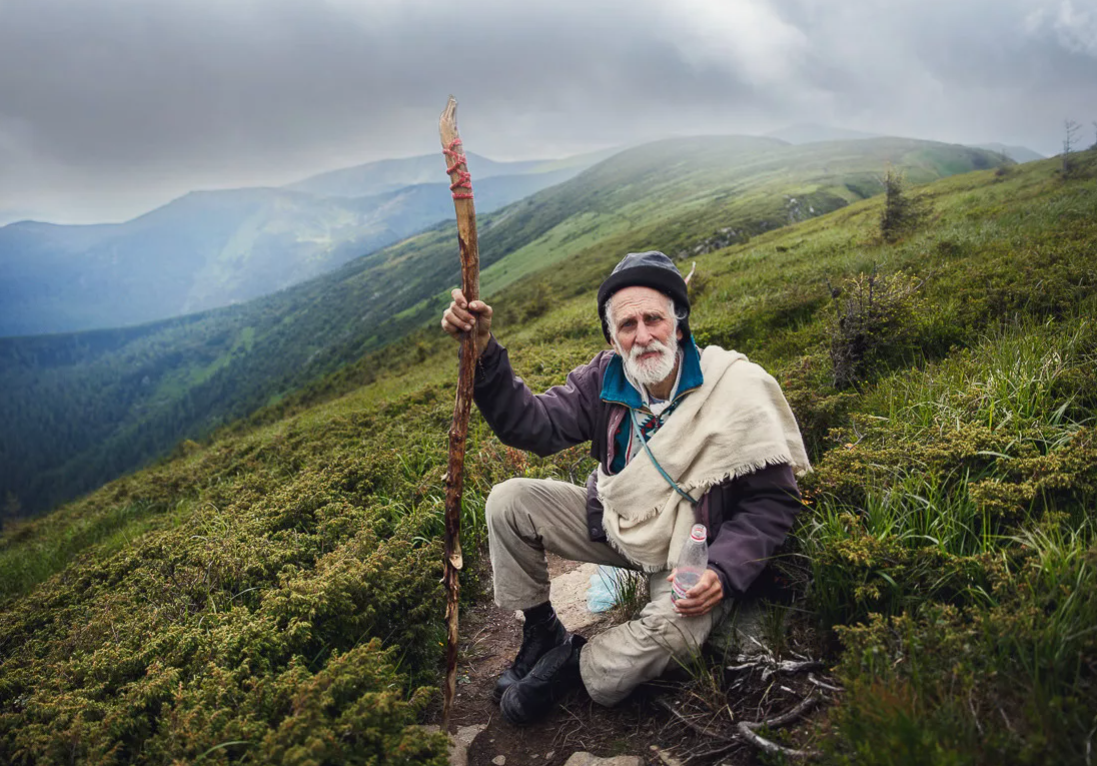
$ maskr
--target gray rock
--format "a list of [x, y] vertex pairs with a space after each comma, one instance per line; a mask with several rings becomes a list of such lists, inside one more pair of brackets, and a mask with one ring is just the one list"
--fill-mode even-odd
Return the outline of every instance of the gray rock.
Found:
[[562, 623], [572, 632], [588, 630], [603, 620], [603, 615], [591, 613], [587, 608], [586, 595], [591, 576], [597, 572], [598, 568], [596, 564], [587, 563], [569, 572], [557, 576], [550, 582], [550, 598]]
[[617, 756], [610, 758], [600, 758], [586, 752], [576, 752], [565, 762], [564, 766], [642, 766], [642, 759], [638, 756]]
[[728, 615], [719, 622], [710, 633], [707, 642], [711, 647], [724, 652], [752, 655], [767, 651], [763, 647], [772, 645], [773, 641], [781, 637], [767, 635], [774, 624], [781, 624], [781, 621], [768, 620], [764, 606], [760, 600], [735, 601]]
[[471, 747], [473, 741], [487, 726], [487, 724], [478, 724], [470, 726], [460, 727], [454, 737], [457, 742], [467, 748]]
[[[488, 724], [479, 724], [459, 728], [456, 735], [450, 735], [449, 754], [449, 766], [468, 766], [468, 750], [476, 736], [486, 728]], [[440, 732], [440, 727], [433, 725], [424, 727], [424, 729], [432, 733]]]

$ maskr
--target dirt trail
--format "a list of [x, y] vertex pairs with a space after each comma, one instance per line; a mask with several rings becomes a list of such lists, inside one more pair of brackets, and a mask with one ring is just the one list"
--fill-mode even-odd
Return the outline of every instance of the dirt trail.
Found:
[[[643, 685], [621, 704], [611, 710], [594, 704], [583, 692], [575, 692], [542, 721], [520, 729], [505, 722], [491, 697], [495, 681], [515, 657], [521, 642], [521, 623], [515, 613], [497, 608], [489, 599], [462, 614], [457, 694], [450, 728], [454, 733], [463, 727], [485, 725], [468, 750], [468, 766], [562, 766], [575, 752], [584, 751], [605, 758], [624, 755], [638, 756], [642, 763], [654, 766], [696, 766], [756, 764], [758, 751], [735, 735], [738, 721], [757, 721], [788, 710], [814, 694], [824, 708], [825, 700], [802, 672], [784, 673], [761, 666], [722, 677], [718, 687], [691, 679], [682, 671], [656, 683]], [[567, 629], [590, 636], [625, 618], [618, 610], [594, 615], [586, 609], [586, 591], [595, 566], [569, 562], [549, 554], [549, 566], [553, 584], [552, 602]], [[800, 746], [810, 739], [810, 720], [791, 727], [789, 745]], [[786, 648], [804, 647], [790, 636]], [[716, 670], [734, 660], [728, 657], [716, 662]]]
[[[462, 615], [461, 628], [462, 639], [457, 694], [451, 724], [452, 731], [467, 725], [488, 724], [475, 739], [469, 752], [469, 766], [498, 766], [500, 755], [508, 766], [561, 766], [576, 751], [587, 751], [599, 756], [636, 755], [645, 763], [664, 764], [652, 746], [664, 748], [681, 734], [666, 712], [650, 701], [656, 690], [641, 690], [615, 709], [600, 708], [579, 692], [571, 696], [543, 721], [525, 728], [514, 727], [503, 720], [491, 696], [496, 678], [509, 666], [521, 643], [521, 623], [514, 612], [500, 609], [489, 600]], [[596, 566], [571, 562], [549, 555], [553, 605], [568, 630], [591, 636], [622, 619], [613, 612], [592, 615], [586, 607], [586, 590]]]

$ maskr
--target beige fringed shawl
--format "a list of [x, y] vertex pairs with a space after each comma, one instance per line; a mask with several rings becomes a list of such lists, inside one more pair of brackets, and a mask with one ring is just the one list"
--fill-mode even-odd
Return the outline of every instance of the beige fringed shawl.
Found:
[[[701, 353], [702, 387], [687, 396], [647, 444], [664, 471], [697, 500], [714, 485], [772, 465], [789, 464], [798, 475], [811, 470], [795, 418], [775, 380], [759, 366], [748, 361], [743, 354], [709, 345]], [[634, 563], [650, 572], [672, 568], [695, 520], [693, 506], [670, 487], [644, 451], [635, 456], [620, 473], [610, 476], [598, 467], [598, 493], [605, 510], [604, 523], [611, 544]]]

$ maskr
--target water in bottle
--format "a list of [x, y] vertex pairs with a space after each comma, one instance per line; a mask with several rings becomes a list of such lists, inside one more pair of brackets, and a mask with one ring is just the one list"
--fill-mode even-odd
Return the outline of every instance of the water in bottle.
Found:
[[687, 591], [696, 585], [699, 581], [708, 564], [707, 535], [706, 527], [701, 524], [695, 524], [692, 528], [690, 538], [683, 547], [678, 562], [674, 579], [672, 583], [672, 592], [671, 597], [673, 601], [686, 597]]

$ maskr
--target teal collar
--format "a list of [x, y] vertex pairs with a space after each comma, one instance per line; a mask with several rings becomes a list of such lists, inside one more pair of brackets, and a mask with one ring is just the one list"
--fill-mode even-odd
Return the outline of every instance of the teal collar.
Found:
[[[615, 354], [606, 368], [603, 379], [603, 385], [600, 396], [603, 401], [622, 405], [638, 411], [644, 407], [642, 395], [626, 378], [621, 357]], [[683, 353], [681, 374], [677, 391], [674, 398], [675, 403], [688, 393], [701, 387], [703, 380], [700, 362], [700, 354], [692, 337], [681, 345]]]

